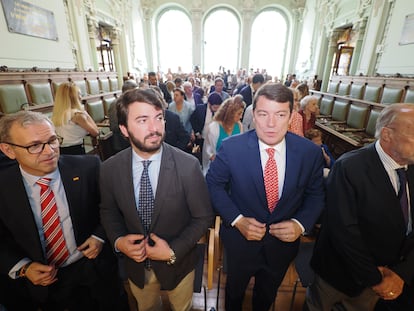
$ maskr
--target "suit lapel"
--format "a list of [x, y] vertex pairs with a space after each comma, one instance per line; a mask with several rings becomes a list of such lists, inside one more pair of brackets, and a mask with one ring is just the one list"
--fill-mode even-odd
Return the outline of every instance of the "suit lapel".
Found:
[[159, 175], [156, 193], [155, 194], [154, 210], [151, 222], [151, 232], [156, 224], [158, 218], [164, 205], [164, 197], [158, 194], [164, 194], [168, 192], [168, 189], [172, 188], [171, 182], [176, 179], [171, 178], [174, 173], [173, 168], [174, 170], [174, 158], [172, 152], [171, 147], [170, 147], [164, 143], [163, 146], [163, 150], [162, 155]]
[[248, 150], [248, 154], [246, 155], [249, 164], [247, 168], [245, 168], [249, 170], [249, 175], [245, 178], [252, 178], [253, 183], [255, 186], [258, 196], [261, 200], [260, 205], [267, 209], [267, 202], [265, 188], [264, 183], [263, 172], [258, 142], [258, 138], [255, 130], [249, 132], [248, 143], [247, 141]]

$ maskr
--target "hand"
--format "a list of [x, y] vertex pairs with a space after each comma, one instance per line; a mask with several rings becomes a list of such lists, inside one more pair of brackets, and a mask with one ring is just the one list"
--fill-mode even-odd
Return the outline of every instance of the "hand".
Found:
[[323, 155], [327, 166], [330, 167], [330, 164], [331, 160], [329, 156], [327, 154], [324, 148], [321, 148], [322, 150]]
[[144, 239], [144, 235], [140, 234], [129, 234], [119, 238], [116, 243], [115, 247], [124, 254], [132, 259], [137, 262], [143, 262], [147, 257], [145, 245], [147, 244], [147, 239]]
[[57, 271], [58, 271], [54, 266], [44, 265], [40, 263], [36, 262], [32, 262], [26, 271], [26, 278], [30, 280], [34, 285], [47, 286], [52, 284], [57, 281]]
[[382, 273], [383, 277], [382, 281], [378, 284], [371, 288], [376, 292], [378, 296], [385, 300], [393, 300], [397, 298], [401, 294], [403, 290], [404, 282], [400, 277], [400, 276], [393, 271], [386, 267], [378, 267], [379, 271]]
[[293, 242], [297, 240], [301, 235], [302, 234], [302, 230], [298, 223], [292, 220], [288, 220], [273, 224], [270, 225], [269, 233], [284, 242]]
[[235, 226], [247, 240], [253, 240], [260, 241], [264, 236], [266, 232], [266, 224], [258, 222], [256, 219], [248, 217], [242, 217], [236, 222]]
[[95, 259], [100, 253], [103, 247], [103, 243], [95, 238], [91, 236], [81, 245], [77, 248], [77, 249], [83, 253], [83, 255], [89, 259]]
[[171, 255], [171, 249], [168, 243], [164, 240], [159, 237], [156, 234], [152, 233], [150, 235], [150, 239], [153, 241], [154, 245], [152, 246], [147, 243], [145, 247], [146, 249], [147, 257], [153, 260], [167, 261], [170, 259]]

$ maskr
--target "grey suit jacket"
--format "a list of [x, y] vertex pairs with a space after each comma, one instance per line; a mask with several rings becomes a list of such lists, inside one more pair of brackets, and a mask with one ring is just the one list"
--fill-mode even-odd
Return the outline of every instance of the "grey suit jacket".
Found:
[[[197, 242], [207, 230], [213, 220], [213, 214], [207, 189], [198, 160], [194, 157], [181, 151], [176, 148], [164, 143], [157, 189], [155, 196], [155, 203], [150, 232], [154, 233], [167, 241], [176, 254], [177, 259], [175, 265], [168, 265], [163, 261], [152, 261], [152, 267], [163, 289], [172, 290], [195, 267], [196, 259], [195, 247]], [[117, 238], [129, 234], [144, 234], [144, 229], [137, 212], [133, 186], [132, 169], [132, 148], [124, 150], [107, 160], [101, 167], [101, 220], [111, 243], [113, 246]], [[126, 256], [125, 267], [128, 277], [138, 286], [142, 288], [144, 284], [144, 263], [138, 263]]]

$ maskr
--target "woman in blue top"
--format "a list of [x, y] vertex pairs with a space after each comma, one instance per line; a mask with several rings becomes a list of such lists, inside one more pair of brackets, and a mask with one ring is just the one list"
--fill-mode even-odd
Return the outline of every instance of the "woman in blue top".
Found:
[[235, 97], [229, 98], [223, 102], [218, 110], [215, 114], [213, 120], [208, 126], [208, 130], [205, 137], [203, 149], [203, 170], [206, 175], [209, 165], [209, 163], [214, 160], [217, 150], [220, 148], [222, 140], [230, 136], [242, 133], [243, 131], [243, 127], [240, 120], [243, 114], [245, 108], [245, 104], [241, 95], [236, 95]]

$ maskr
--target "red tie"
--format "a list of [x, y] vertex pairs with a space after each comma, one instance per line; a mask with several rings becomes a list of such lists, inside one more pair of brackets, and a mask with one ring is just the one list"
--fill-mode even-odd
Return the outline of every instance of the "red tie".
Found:
[[279, 197], [278, 174], [276, 162], [274, 158], [275, 149], [269, 148], [265, 150], [269, 156], [265, 166], [264, 175], [264, 181], [269, 211], [273, 212], [277, 204]]
[[49, 264], [58, 267], [64, 263], [69, 258], [69, 252], [66, 245], [61, 226], [54, 194], [49, 185], [51, 178], [41, 178], [36, 183], [41, 187], [40, 196], [41, 213], [44, 232], [46, 248], [46, 256]]

